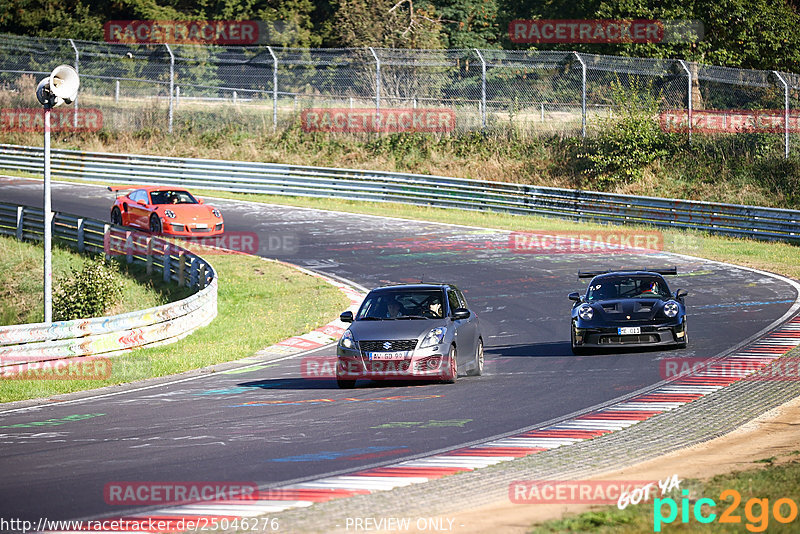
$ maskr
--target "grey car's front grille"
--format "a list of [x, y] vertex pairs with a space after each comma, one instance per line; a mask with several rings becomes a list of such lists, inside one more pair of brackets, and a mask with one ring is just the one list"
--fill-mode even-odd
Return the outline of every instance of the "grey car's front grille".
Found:
[[416, 338], [411, 340], [365, 340], [359, 341], [359, 346], [362, 351], [367, 352], [377, 352], [404, 351], [415, 350], [417, 343]]

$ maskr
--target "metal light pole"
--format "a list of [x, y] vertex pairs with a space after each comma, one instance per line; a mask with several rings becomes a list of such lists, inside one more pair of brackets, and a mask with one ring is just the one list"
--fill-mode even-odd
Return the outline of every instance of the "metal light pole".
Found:
[[79, 77], [77, 71], [69, 65], [61, 65], [52, 71], [51, 75], [40, 82], [37, 87], [36, 92], [37, 98], [44, 108], [44, 195], [43, 202], [44, 218], [43, 223], [44, 267], [44, 323], [52, 323], [52, 256], [51, 251], [52, 231], [51, 190], [51, 166], [50, 149], [51, 109], [59, 105], [72, 103], [76, 99], [79, 86]]

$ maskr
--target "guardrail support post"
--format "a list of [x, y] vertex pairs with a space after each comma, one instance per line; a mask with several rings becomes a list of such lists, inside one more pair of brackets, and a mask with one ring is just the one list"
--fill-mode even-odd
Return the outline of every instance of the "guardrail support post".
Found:
[[277, 117], [278, 95], [278, 60], [270, 45], [267, 48], [273, 60], [273, 130], [275, 133], [277, 126]]
[[581, 94], [581, 110], [582, 132], [582, 137], [586, 138], [586, 110], [587, 90], [586, 86], [587, 80], [587, 69], [586, 64], [581, 56], [576, 52], [573, 53], [581, 66], [582, 71]]
[[177, 265], [178, 283], [179, 287], [184, 287], [185, 283], [185, 254], [182, 249], [178, 254], [178, 261]]
[[131, 231], [126, 231], [126, 245], [125, 243], [126, 251], [126, 260], [128, 264], [133, 263], [133, 236]]
[[85, 218], [77, 218], [77, 247], [79, 252], [85, 252], [85, 244], [84, 240], [85, 236]]
[[789, 158], [790, 144], [790, 138], [789, 134], [790, 130], [789, 125], [789, 85], [783, 77], [778, 71], [772, 71], [779, 83], [783, 86], [784, 92], [784, 132], [785, 158]]
[[190, 264], [190, 287], [195, 287], [198, 283], [198, 261], [196, 257], [192, 257]]
[[203, 263], [200, 267], [199, 274], [198, 287], [201, 289], [205, 288], [207, 283], [207, 277], [206, 264]]
[[109, 261], [111, 256], [111, 235], [110, 231], [111, 227], [109, 224], [104, 224], [104, 256], [106, 261]]
[[151, 275], [153, 268], [153, 241], [152, 237], [146, 237], [146, 271], [147, 275]]
[[21, 241], [23, 237], [24, 215], [24, 207], [18, 205], [17, 209], [16, 228], [16, 239]]
[[378, 131], [380, 127], [380, 96], [381, 76], [380, 71], [381, 65], [380, 60], [373, 48], [374, 47], [369, 47], [369, 51], [371, 52], [376, 63], [376, 72], [375, 95], [376, 118], [376, 122], [375, 127]]
[[166, 50], [169, 54], [170, 58], [170, 69], [169, 92], [169, 101], [168, 124], [168, 132], [171, 133], [173, 132], [173, 109], [174, 87], [174, 66], [175, 58], [169, 44], [165, 43]]
[[684, 60], [678, 60], [678, 63], [687, 74], [687, 95], [688, 117], [688, 141], [691, 145], [692, 138], [693, 122], [693, 104], [692, 100], [693, 84], [691, 72]]
[[170, 244], [165, 243], [163, 257], [163, 282], [171, 282], [171, 267], [170, 248]]
[[486, 63], [482, 54], [479, 49], [475, 49], [475, 53], [476, 52], [481, 62], [482, 68], [481, 73], [482, 77], [481, 82], [481, 106], [480, 104], [482, 130], [486, 128]]

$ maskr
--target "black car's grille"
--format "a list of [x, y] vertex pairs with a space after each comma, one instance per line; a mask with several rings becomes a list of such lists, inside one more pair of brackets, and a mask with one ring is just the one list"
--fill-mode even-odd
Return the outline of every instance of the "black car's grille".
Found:
[[411, 340], [368, 340], [360, 341], [359, 344], [360, 349], [365, 352], [385, 352], [404, 351], [415, 350], [417, 343], [416, 338]]
[[659, 342], [659, 336], [656, 334], [641, 334], [639, 335], [615, 335], [601, 336], [598, 341], [599, 344], [607, 344], [611, 345], [616, 344], [632, 344], [655, 343]]

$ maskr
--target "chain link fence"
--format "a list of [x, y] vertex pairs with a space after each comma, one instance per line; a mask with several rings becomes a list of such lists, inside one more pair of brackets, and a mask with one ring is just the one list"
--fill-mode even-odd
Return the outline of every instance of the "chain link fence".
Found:
[[81, 75], [81, 92], [75, 107], [100, 109], [104, 129], [130, 131], [153, 129], [175, 131], [236, 128], [245, 123], [251, 131], [271, 131], [295, 125], [309, 108], [356, 110], [373, 109], [376, 116], [397, 109], [444, 108], [455, 117], [454, 132], [512, 129], [526, 134], [591, 135], [609, 123], [603, 120], [636, 108], [650, 113], [690, 137], [696, 131], [742, 132], [742, 121], [770, 121], [767, 131], [788, 155], [797, 131], [800, 102], [800, 76], [791, 73], [724, 68], [683, 61], [594, 55], [560, 51], [464, 50], [350, 49], [300, 49], [257, 46], [122, 44], [0, 35], [0, 107], [38, 107], [33, 93], [36, 83], [60, 63], [74, 65]]

